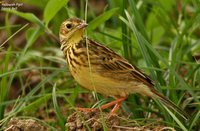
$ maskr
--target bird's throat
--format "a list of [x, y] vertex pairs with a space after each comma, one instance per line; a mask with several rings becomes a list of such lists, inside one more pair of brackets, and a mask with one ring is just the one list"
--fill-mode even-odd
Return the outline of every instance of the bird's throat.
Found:
[[82, 39], [83, 41], [83, 31], [81, 30], [79, 30], [75, 32], [68, 40], [68, 46], [73, 46], [71, 45], [78, 44]]

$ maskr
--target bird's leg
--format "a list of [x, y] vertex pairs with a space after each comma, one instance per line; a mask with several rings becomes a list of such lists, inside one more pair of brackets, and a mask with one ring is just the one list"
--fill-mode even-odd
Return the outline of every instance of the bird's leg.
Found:
[[115, 100], [109, 103], [105, 104], [101, 106], [101, 109], [106, 109], [113, 105], [115, 105], [113, 109], [111, 110], [110, 115], [116, 114], [114, 113], [118, 110], [122, 103], [127, 97], [126, 95], [126, 97], [122, 97]]
[[120, 107], [123, 102], [122, 100], [121, 102], [117, 103], [114, 107], [110, 112], [109, 114], [112, 115], [114, 115], [116, 112]]
[[[105, 104], [100, 107], [102, 110], [106, 109], [114, 105], [115, 105], [113, 109], [112, 109], [110, 113], [111, 115], [116, 114], [114, 113], [118, 110], [122, 103], [127, 97], [128, 96], [124, 97], [118, 98], [117, 99], [109, 103]], [[97, 110], [97, 108], [78, 108], [79, 111], [87, 111], [88, 112]]]

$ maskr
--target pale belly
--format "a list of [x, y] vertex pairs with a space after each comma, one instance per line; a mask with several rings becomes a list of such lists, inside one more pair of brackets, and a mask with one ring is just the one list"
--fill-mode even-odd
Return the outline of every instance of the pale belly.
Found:
[[134, 93], [138, 93], [144, 95], [151, 96], [152, 94], [149, 88], [145, 85], [141, 83], [137, 83], [133, 81], [129, 82], [118, 81], [114, 81], [112, 78], [104, 77], [94, 72], [90, 72], [90, 70], [89, 69], [85, 67], [80, 67], [83, 68], [75, 71], [71, 70], [70, 71], [74, 78], [80, 85], [89, 90], [96, 91], [96, 92], [107, 96], [124, 97], [130, 94]]

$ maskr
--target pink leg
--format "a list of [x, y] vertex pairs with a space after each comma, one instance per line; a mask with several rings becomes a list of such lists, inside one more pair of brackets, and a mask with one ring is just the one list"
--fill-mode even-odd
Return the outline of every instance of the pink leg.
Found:
[[[105, 104], [101, 106], [101, 109], [105, 109], [109, 108], [109, 107], [123, 102], [127, 97], [122, 97], [120, 98], [119, 98], [109, 103]], [[115, 108], [114, 106], [113, 110]], [[120, 105], [119, 104], [119, 106], [120, 106]]]
[[[112, 109], [110, 113], [111, 115], [115, 114], [115, 113], [119, 108], [123, 102], [127, 97], [128, 96], [124, 97], [118, 98], [117, 99], [109, 103], [105, 104], [100, 107], [102, 110], [106, 109], [114, 105], [115, 105], [113, 109]], [[96, 110], [98, 109], [94, 108], [78, 108], [78, 110], [83, 111], [90, 111], [88, 112]]]
[[116, 112], [120, 107], [123, 102], [122, 100], [121, 102], [117, 103], [112, 110], [111, 109], [110, 115], [114, 115]]

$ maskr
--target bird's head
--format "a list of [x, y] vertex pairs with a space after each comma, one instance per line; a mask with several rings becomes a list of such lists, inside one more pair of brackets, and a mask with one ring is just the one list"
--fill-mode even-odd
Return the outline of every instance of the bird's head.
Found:
[[88, 24], [83, 21], [83, 20], [76, 18], [71, 18], [66, 20], [61, 24], [60, 29], [60, 30], [59, 34], [61, 46], [63, 46], [67, 44], [68, 45], [70, 45], [78, 43], [83, 37], [85, 29]]

